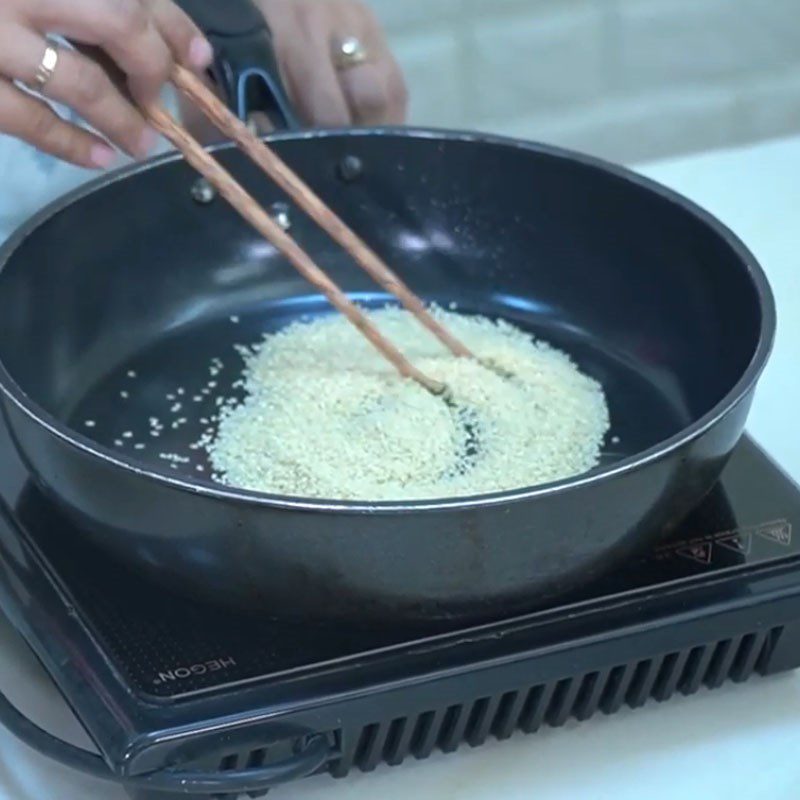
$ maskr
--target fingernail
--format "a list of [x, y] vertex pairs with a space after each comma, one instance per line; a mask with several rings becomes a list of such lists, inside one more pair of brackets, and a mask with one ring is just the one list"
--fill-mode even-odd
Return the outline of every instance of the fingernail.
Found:
[[192, 66], [198, 69], [202, 69], [208, 67], [213, 58], [213, 50], [211, 45], [204, 37], [198, 36], [191, 41], [189, 49], [189, 59]]
[[99, 144], [93, 144], [90, 150], [90, 160], [93, 165], [100, 169], [108, 169], [114, 162], [116, 158], [116, 154], [114, 150], [107, 145]]
[[157, 143], [157, 135], [155, 131], [149, 127], [145, 129], [140, 138], [137, 153], [140, 157], [147, 157], [154, 149]]

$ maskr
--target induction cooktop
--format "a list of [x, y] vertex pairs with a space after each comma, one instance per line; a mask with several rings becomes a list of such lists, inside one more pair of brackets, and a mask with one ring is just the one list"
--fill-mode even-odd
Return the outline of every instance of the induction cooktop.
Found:
[[0, 442], [0, 605], [48, 670], [103, 755], [83, 764], [54, 747], [52, 756], [126, 784], [131, 796], [156, 800], [178, 790], [185, 796], [259, 796], [271, 785], [322, 771], [341, 778], [355, 768], [365, 770], [497, 738], [632, 706], [800, 666], [800, 490], [750, 439], [743, 439], [717, 487], [676, 532], [651, 551], [581, 591], [532, 614], [499, 619], [477, 626], [333, 625], [215, 607], [168, 591], [111, 559], [88, 542], [31, 483], [2, 428]]

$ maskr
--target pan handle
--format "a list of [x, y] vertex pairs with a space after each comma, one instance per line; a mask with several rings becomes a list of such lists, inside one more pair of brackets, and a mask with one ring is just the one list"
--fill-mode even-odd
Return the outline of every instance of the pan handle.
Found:
[[247, 120], [256, 112], [266, 113], [276, 130], [298, 130], [301, 126], [281, 77], [270, 29], [262, 13], [251, 0], [176, 0], [205, 34], [214, 48], [215, 58], [210, 73], [221, 90], [228, 105], [240, 119]]

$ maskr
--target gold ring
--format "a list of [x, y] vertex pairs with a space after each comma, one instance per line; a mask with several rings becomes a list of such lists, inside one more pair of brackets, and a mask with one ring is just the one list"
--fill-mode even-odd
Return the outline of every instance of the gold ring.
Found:
[[367, 49], [363, 43], [355, 36], [349, 36], [336, 43], [334, 50], [334, 62], [336, 67], [341, 70], [350, 68], [367, 62], [369, 58], [369, 54]]
[[53, 76], [58, 63], [59, 57], [58, 49], [54, 46], [48, 43], [41, 61], [36, 70], [31, 86], [34, 89], [40, 92], [44, 89]]

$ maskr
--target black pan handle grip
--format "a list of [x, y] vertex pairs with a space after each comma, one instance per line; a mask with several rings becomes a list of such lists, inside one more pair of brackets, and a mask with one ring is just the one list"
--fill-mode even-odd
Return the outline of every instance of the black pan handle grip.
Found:
[[265, 113], [276, 129], [300, 129], [300, 124], [281, 76], [270, 29], [262, 13], [251, 0], [176, 0], [205, 34], [214, 48], [215, 58], [211, 72], [228, 105], [241, 119], [246, 120], [255, 112]]
[[262, 792], [285, 782], [309, 776], [317, 771], [334, 756], [326, 735], [294, 730], [292, 736], [299, 743], [294, 754], [281, 761], [259, 767], [240, 770], [211, 772], [189, 771], [173, 768], [138, 776], [120, 777], [114, 774], [100, 756], [61, 740], [40, 728], [25, 716], [0, 691], [0, 723], [24, 743], [46, 756], [70, 768], [103, 780], [121, 783], [130, 789], [163, 793], [206, 795], [233, 795]]

